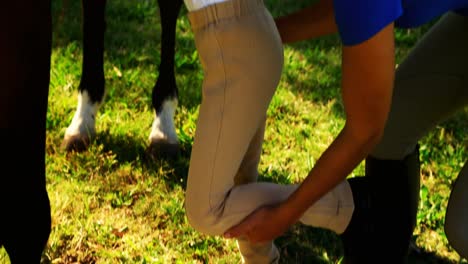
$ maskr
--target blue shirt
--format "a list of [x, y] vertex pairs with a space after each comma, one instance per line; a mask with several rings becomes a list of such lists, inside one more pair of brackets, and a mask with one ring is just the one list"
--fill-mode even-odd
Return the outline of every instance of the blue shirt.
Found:
[[341, 39], [344, 45], [353, 45], [361, 43], [370, 38], [392, 22], [395, 22], [395, 27], [406, 28], [417, 27], [449, 11], [454, 11], [463, 15], [468, 15], [468, 0], [334, 0], [335, 17]]

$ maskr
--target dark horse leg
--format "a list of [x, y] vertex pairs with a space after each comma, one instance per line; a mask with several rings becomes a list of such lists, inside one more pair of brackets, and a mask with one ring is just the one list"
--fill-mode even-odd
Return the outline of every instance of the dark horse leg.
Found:
[[23, 1], [5, 1], [0, 4], [0, 137], [2, 141], [1, 149], [3, 153], [0, 164], [0, 242], [7, 251], [12, 264], [31, 263], [40, 263], [42, 253], [47, 243], [51, 229], [51, 215], [49, 198], [46, 188], [45, 169], [46, 117], [47, 111], [50, 65], [51, 43], [51, 5], [50, 0], [27, 0]]
[[[103, 69], [104, 35], [105, 31], [105, 0], [82, 0], [83, 12], [83, 41], [84, 45], [83, 56], [83, 71], [79, 89], [78, 106], [71, 124], [67, 128], [62, 146], [67, 150], [84, 151], [96, 133], [95, 124], [95, 117], [99, 107], [103, 100], [105, 89], [105, 83]], [[159, 3], [162, 29], [161, 61], [158, 78], [153, 89], [152, 100], [155, 116], [149, 138], [148, 153], [155, 157], [160, 155], [167, 156], [175, 156], [178, 151], [178, 139], [176, 134], [173, 120], [175, 111], [177, 107], [177, 88], [175, 78], [174, 65], [176, 21], [182, 4], [182, 0], [161, 1]]]
[[82, 14], [83, 46], [82, 74], [79, 86], [78, 105], [72, 121], [66, 131], [62, 145], [67, 151], [82, 151], [86, 150], [90, 142], [95, 136], [96, 132], [95, 125], [95, 118], [99, 107], [103, 101], [105, 90], [105, 86], [103, 58], [104, 51], [105, 15], [106, 0], [82, 0]]
[[152, 92], [152, 102], [155, 113], [155, 117], [152, 125], [152, 129], [149, 138], [150, 143], [148, 151], [151, 157], [156, 158], [160, 155], [164, 157], [173, 157], [177, 155], [179, 148], [178, 138], [175, 130], [174, 121], [174, 116], [178, 102], [178, 91], [175, 78], [174, 62], [175, 50], [176, 23], [180, 10], [182, 4], [182, 0], [158, 0], [158, 6], [159, 4], [162, 31], [161, 42], [161, 62], [159, 66], [159, 73], [158, 78]]

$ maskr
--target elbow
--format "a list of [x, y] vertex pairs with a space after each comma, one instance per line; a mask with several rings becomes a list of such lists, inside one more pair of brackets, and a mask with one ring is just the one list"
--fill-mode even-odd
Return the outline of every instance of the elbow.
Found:
[[372, 149], [380, 142], [383, 136], [384, 132], [384, 128], [383, 127], [381, 128], [376, 128], [370, 131], [368, 137], [367, 143], [369, 148]]
[[384, 134], [385, 124], [384, 122], [380, 123], [368, 123], [368, 125], [362, 126], [348, 126], [348, 129], [346, 129], [353, 139], [353, 141], [360, 145], [363, 148], [370, 151], [379, 143], [382, 138]]
[[380, 123], [382, 124], [377, 124], [371, 125], [368, 129], [367, 127], [367, 132], [364, 134], [366, 135], [368, 144], [372, 146], [373, 147], [379, 143], [379, 142], [382, 138], [384, 133], [385, 123]]

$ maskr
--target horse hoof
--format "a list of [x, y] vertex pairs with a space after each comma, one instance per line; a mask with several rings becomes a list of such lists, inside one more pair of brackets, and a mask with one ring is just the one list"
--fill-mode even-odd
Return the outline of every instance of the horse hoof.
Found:
[[82, 152], [87, 150], [90, 143], [90, 141], [89, 137], [69, 136], [71, 137], [67, 137], [62, 141], [61, 148], [67, 152]]
[[180, 147], [178, 143], [169, 143], [165, 141], [154, 141], [148, 146], [147, 150], [147, 154], [152, 160], [165, 159], [174, 159], [178, 156], [180, 149]]

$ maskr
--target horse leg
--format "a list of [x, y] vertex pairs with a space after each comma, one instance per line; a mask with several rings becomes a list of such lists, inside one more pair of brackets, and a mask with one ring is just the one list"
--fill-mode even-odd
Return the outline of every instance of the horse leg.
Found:
[[5, 1], [0, 4], [0, 137], [2, 141], [2, 156], [0, 162], [0, 243], [4, 246], [12, 264], [23, 263], [40, 263], [43, 250], [45, 249], [51, 229], [51, 218], [50, 203], [46, 187], [45, 166], [46, 122], [50, 69], [50, 60], [52, 36], [51, 19], [51, 1], [46, 1], [28, 0], [24, 1]]
[[174, 116], [178, 101], [178, 92], [175, 77], [174, 66], [175, 44], [176, 26], [177, 18], [181, 8], [182, 0], [158, 0], [158, 6], [159, 4], [162, 31], [161, 42], [161, 62], [159, 66], [159, 74], [152, 93], [152, 102], [155, 113], [155, 117], [152, 125], [152, 129], [149, 138], [150, 144], [148, 148], [149, 155], [153, 158], [160, 156], [167, 157], [172, 157], [176, 156], [179, 150], [179, 144], [174, 124]]
[[62, 146], [66, 151], [82, 151], [86, 150], [90, 142], [95, 136], [96, 132], [95, 125], [95, 118], [99, 107], [103, 101], [105, 90], [105, 84], [103, 63], [105, 24], [105, 14], [106, 0], [82, 0], [82, 11], [83, 49], [82, 74], [79, 87], [78, 104], [73, 118], [71, 123], [66, 130]]

